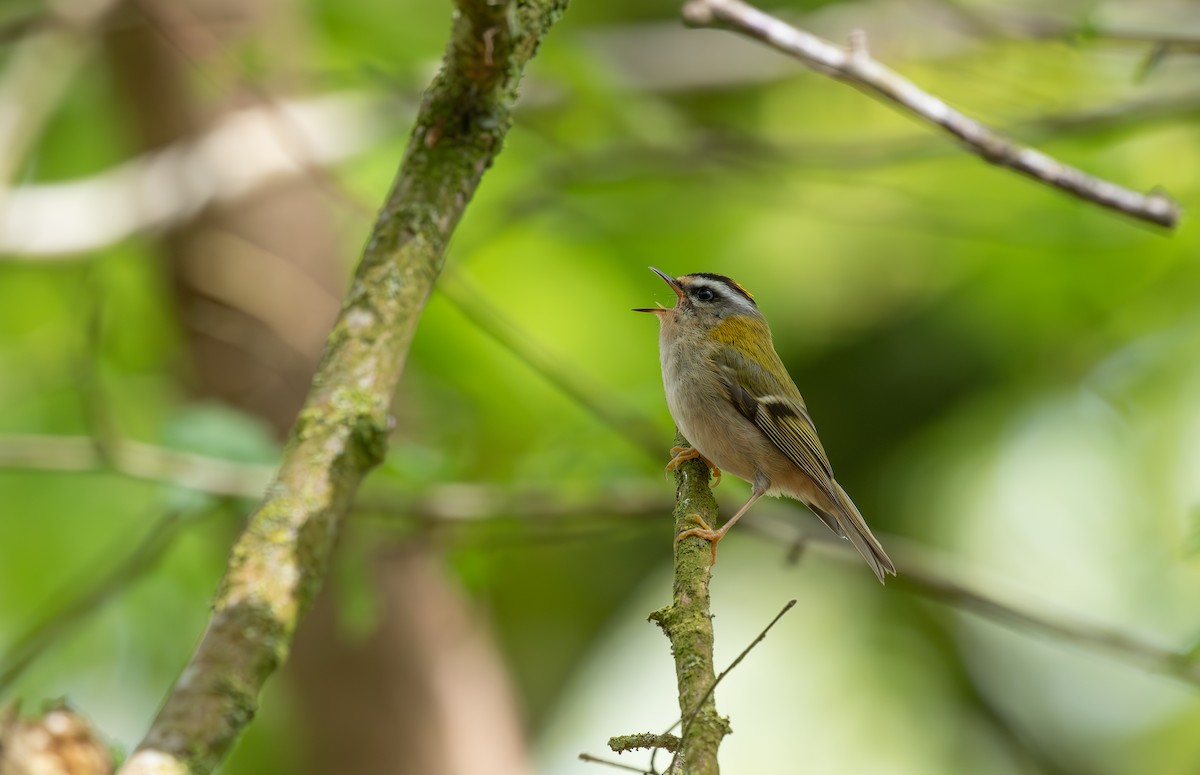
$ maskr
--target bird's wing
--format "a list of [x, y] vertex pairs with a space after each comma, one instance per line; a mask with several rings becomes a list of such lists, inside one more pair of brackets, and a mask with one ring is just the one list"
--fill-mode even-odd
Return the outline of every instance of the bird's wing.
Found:
[[[801, 396], [791, 381], [773, 349], [766, 349], [755, 361], [735, 347], [723, 347], [714, 355], [713, 362], [721, 374], [731, 401], [740, 413], [754, 424], [777, 448], [817, 484], [832, 494], [833, 473], [827, 457]], [[778, 374], [784, 375], [782, 379], [758, 364], [773, 357]]]

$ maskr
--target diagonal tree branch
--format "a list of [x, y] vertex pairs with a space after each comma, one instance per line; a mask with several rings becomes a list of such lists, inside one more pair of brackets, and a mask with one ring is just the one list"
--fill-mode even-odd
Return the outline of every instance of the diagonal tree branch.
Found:
[[965, 148], [989, 163], [1008, 168], [1080, 198], [1151, 223], [1173, 228], [1180, 218], [1180, 208], [1176, 202], [1160, 191], [1140, 193], [1088, 174], [1034, 149], [1014, 143], [983, 124], [962, 114], [871, 57], [862, 33], [852, 36], [849, 49], [842, 49], [829, 42], [786, 23], [740, 0], [688, 0], [683, 7], [684, 20], [695, 27], [724, 27], [760, 41], [801, 61], [820, 72], [848, 83], [869, 95], [942, 128], [960, 140]]
[[296, 627], [321, 584], [340, 525], [365, 474], [383, 458], [392, 419], [388, 410], [421, 312], [444, 262], [445, 247], [480, 179], [502, 147], [523, 69], [565, 6], [565, 0], [537, 0], [492, 6], [486, 0], [460, 0], [441, 69], [426, 93], [401, 168], [371, 234], [306, 403], [297, 420], [277, 476], [235, 546], [205, 635], [141, 745], [120, 771], [126, 775], [212, 772], [255, 714], [259, 692], [269, 675], [286, 659]]

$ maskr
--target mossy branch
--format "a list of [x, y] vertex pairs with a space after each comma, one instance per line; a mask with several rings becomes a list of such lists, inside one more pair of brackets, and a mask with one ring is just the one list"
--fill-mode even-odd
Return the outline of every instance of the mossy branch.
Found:
[[[719, 771], [717, 752], [722, 739], [730, 730], [727, 720], [718, 715], [710, 689], [716, 680], [713, 661], [714, 637], [710, 609], [709, 586], [713, 558], [710, 543], [697, 536], [674, 542], [674, 579], [672, 604], [651, 614], [650, 619], [658, 624], [670, 640], [676, 668], [680, 712], [685, 731], [676, 755], [682, 758], [684, 772], [690, 775], [715, 775]], [[698, 515], [710, 525], [717, 525], [717, 504], [709, 486], [710, 470], [703, 460], [696, 458], [676, 467], [676, 505], [674, 511], [674, 536], [696, 525], [690, 515]], [[690, 446], [678, 431], [675, 442], [677, 446]]]
[[608, 746], [614, 753], [622, 753], [642, 749], [661, 749], [670, 752], [675, 752], [679, 750], [680, 738], [669, 733], [661, 734], [646, 732], [613, 737], [609, 739]]
[[396, 179], [372, 231], [308, 397], [292, 432], [278, 473], [234, 548], [205, 634], [141, 745], [120, 771], [125, 775], [211, 772], [256, 713], [259, 694], [267, 678], [287, 658], [296, 627], [323, 581], [340, 524], [365, 474], [382, 460], [393, 420], [388, 411], [421, 312], [444, 263], [446, 245], [480, 179], [502, 147], [523, 68], [565, 7], [565, 0], [532, 0], [495, 4], [482, 0], [460, 0], [439, 75], [428, 88]]

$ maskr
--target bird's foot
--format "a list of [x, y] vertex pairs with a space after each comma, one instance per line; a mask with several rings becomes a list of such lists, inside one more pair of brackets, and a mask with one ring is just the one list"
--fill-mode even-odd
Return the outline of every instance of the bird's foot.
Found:
[[666, 473], [672, 472], [682, 463], [692, 459], [699, 458], [709, 467], [713, 480], [710, 488], [716, 488], [721, 481], [722, 473], [718, 467], [702, 455], [693, 447], [686, 447], [674, 446], [670, 451], [673, 456], [665, 468]]
[[677, 542], [691, 536], [695, 536], [709, 541], [711, 545], [712, 557], [712, 565], [716, 564], [718, 543], [726, 533], [728, 526], [718, 530], [712, 529], [704, 519], [697, 514], [688, 514], [687, 520], [694, 522], [699, 526], [680, 532], [676, 537]]

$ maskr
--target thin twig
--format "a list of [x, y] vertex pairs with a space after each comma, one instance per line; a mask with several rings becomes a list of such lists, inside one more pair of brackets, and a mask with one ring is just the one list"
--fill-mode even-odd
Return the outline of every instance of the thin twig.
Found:
[[782, 617], [796, 605], [796, 600], [792, 599], [785, 605], [750, 644], [731, 662], [729, 666], [720, 673], [701, 699], [699, 703], [687, 716], [680, 736], [686, 739], [692, 723], [704, 702], [710, 697], [717, 687], [732, 670], [736, 668], [755, 647], [764, 640], [767, 634]]
[[[683, 726], [680, 735], [681, 745], [687, 740], [693, 722], [704, 705], [713, 694], [716, 688], [744, 659], [757, 645], [763, 641], [768, 633], [783, 616], [794, 607], [797, 601], [793, 599], [788, 602], [764, 628], [716, 678], [708, 688], [691, 712], [683, 716], [678, 720], [665, 732], [660, 736], [665, 738], [674, 728], [682, 722]], [[658, 748], [657, 744], [651, 752], [650, 765], [651, 771], [655, 768], [654, 763]]]
[[1171, 228], [1177, 224], [1180, 214], [1179, 205], [1163, 192], [1153, 191], [1143, 194], [1090, 175], [1034, 149], [1017, 144], [954, 109], [871, 57], [862, 36], [847, 50], [784, 22], [740, 0], [688, 0], [683, 7], [684, 20], [695, 27], [724, 27], [753, 38], [797, 59], [824, 74], [852, 85], [869, 95], [940, 127], [959, 139], [967, 149], [989, 163], [1008, 168], [1080, 198], [1148, 222]]

